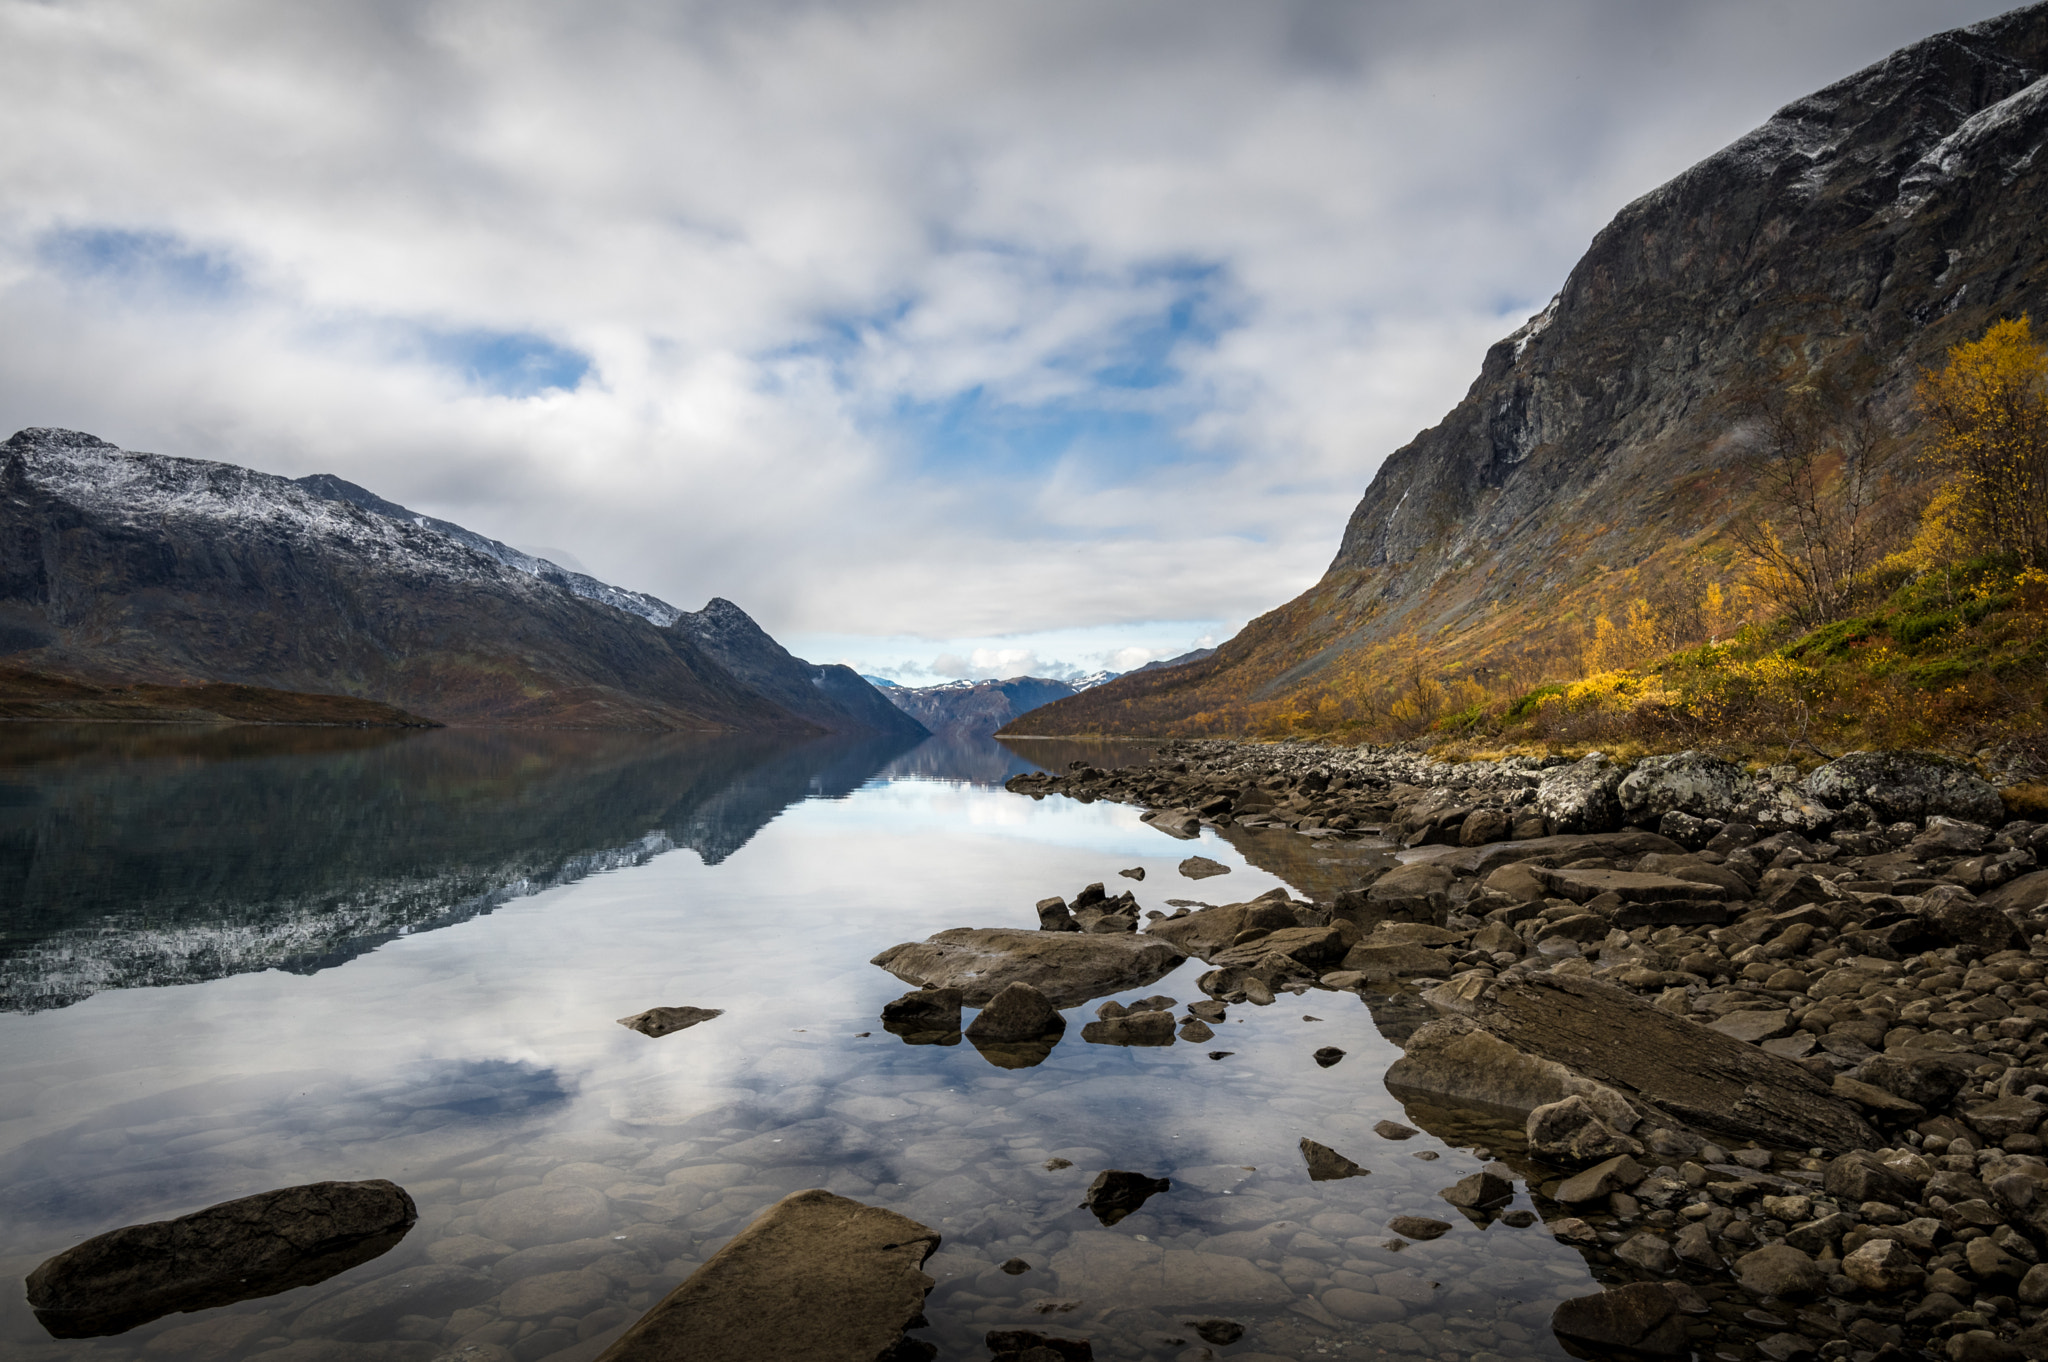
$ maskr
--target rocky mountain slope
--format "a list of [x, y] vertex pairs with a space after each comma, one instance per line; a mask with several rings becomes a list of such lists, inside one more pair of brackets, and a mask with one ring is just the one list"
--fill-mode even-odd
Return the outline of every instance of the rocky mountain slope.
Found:
[[715, 597], [699, 612], [678, 612], [672, 625], [745, 685], [785, 709], [833, 732], [861, 731], [914, 739], [926, 736], [926, 727], [850, 668], [839, 664], [816, 665], [794, 657], [733, 602]]
[[1865, 395], [1895, 424], [1909, 416], [1918, 373], [2001, 317], [2048, 313], [2048, 263], [2041, 206], [2048, 193], [2048, 4], [1931, 37], [1781, 110], [1763, 126], [1626, 207], [1601, 231], [1548, 307], [1490, 350], [1470, 391], [1442, 422], [1387, 458], [1359, 504], [1324, 579], [1192, 666], [1135, 675], [1032, 713], [1017, 733], [1226, 731], [1259, 701], [1313, 702], [1347, 659], [1415, 637], [1470, 667], [1524, 667], [1562, 622], [1584, 621], [1673, 580], [1693, 563], [1726, 566], [1728, 525], [1758, 494], [1741, 470], [1744, 390], [1804, 380], [1812, 367]]
[[[301, 483], [226, 464], [129, 452], [82, 433], [31, 428], [0, 444], [0, 656], [9, 668], [101, 684], [215, 682], [370, 699], [442, 722], [805, 733], [829, 726], [783, 706], [734, 676], [672, 622], [683, 614], [651, 597], [573, 581], [553, 565], [424, 517], [330, 478]], [[843, 701], [827, 707], [848, 732], [860, 727]]]
[[1005, 680], [957, 681], [926, 687], [896, 687], [883, 692], [890, 702], [934, 733], [956, 735], [991, 735], [1021, 715], [1049, 703], [1078, 694], [1069, 683], [1047, 678], [1019, 677]]

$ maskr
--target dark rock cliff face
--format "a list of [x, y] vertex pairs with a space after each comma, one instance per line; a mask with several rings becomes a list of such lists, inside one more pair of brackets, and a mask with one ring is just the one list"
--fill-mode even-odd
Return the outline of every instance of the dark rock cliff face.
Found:
[[1046, 678], [1021, 677], [998, 681], [956, 682], [921, 688], [896, 687], [884, 693], [890, 701], [934, 733], [956, 736], [989, 736], [1020, 715], [1054, 701], [1075, 695], [1075, 689], [1063, 682]]
[[681, 613], [673, 626], [746, 686], [790, 712], [832, 732], [864, 732], [915, 739], [925, 737], [928, 730], [910, 714], [891, 704], [883, 694], [846, 665], [815, 665], [791, 655], [738, 606], [722, 598], [713, 598], [702, 611]]
[[1535, 620], [1611, 607], [1719, 536], [1755, 492], [1739, 472], [1737, 393], [1749, 385], [1793, 382], [1813, 365], [1841, 378], [1896, 421], [1908, 415], [1917, 374], [1996, 319], [2031, 312], [2048, 322], [2048, 260], [2042, 204], [2048, 200], [2048, 5], [2036, 5], [1923, 41], [1782, 110], [1762, 127], [1625, 208], [1596, 238], [1548, 308], [1490, 350], [1472, 390], [1445, 419], [1388, 458], [1355, 510], [1326, 577], [1303, 596], [1254, 622], [1210, 659], [1161, 675], [1135, 675], [1034, 715], [1018, 732], [1138, 731], [1230, 699], [1277, 697], [1309, 681], [1337, 656], [1405, 634], [1450, 639], [1474, 662], [1512, 651]]
[[686, 634], [581, 596], [423, 525], [313, 494], [289, 480], [219, 463], [130, 453], [75, 431], [27, 430], [0, 445], [0, 660], [25, 670], [121, 681], [216, 681], [377, 699], [436, 720], [557, 726], [815, 732], [817, 727], [749, 689], [705, 654]]

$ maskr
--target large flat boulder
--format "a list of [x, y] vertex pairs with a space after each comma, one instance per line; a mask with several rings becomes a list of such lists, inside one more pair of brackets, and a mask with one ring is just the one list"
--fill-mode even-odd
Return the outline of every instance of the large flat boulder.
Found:
[[[1525, 1110], [1566, 1095], [1563, 1074], [1581, 1076], [1638, 1098], [1701, 1130], [1782, 1147], [1874, 1148], [1880, 1139], [1855, 1102], [1836, 1094], [1801, 1066], [1685, 1017], [1667, 1013], [1613, 986], [1574, 976], [1536, 975], [1509, 987], [1493, 986], [1430, 994], [1432, 1004], [1456, 1013], [1418, 1029], [1386, 1076], [1389, 1084]], [[1497, 1096], [1474, 1093], [1481, 1070], [1498, 1076]]]
[[1564, 869], [1532, 868], [1531, 872], [1553, 895], [1584, 903], [1610, 892], [1625, 902], [1651, 902], [1717, 900], [1727, 897], [1728, 891], [1719, 884], [1685, 879], [1663, 874], [1591, 869]]
[[1180, 964], [1186, 955], [1172, 943], [1150, 934], [1062, 933], [1003, 928], [957, 928], [939, 932], [923, 942], [902, 943], [880, 953], [870, 961], [909, 983], [960, 990], [967, 1005], [981, 1007], [1011, 983], [1028, 983], [1058, 1007], [1072, 1007], [1093, 998], [1154, 982]]
[[1541, 862], [1553, 866], [1594, 857], [1614, 859], [1633, 858], [1653, 853], [1685, 856], [1687, 848], [1659, 834], [1633, 828], [1607, 833], [1566, 834], [1499, 843], [1454, 851], [1435, 862], [1459, 875], [1484, 877], [1499, 867], [1516, 862]]
[[921, 1315], [925, 1297], [935, 1283], [920, 1268], [940, 1242], [940, 1234], [910, 1218], [821, 1190], [795, 1192], [772, 1207], [658, 1303], [601, 1355], [600, 1362], [753, 1362], [771, 1358], [803, 1359], [807, 1362], [872, 1362], [899, 1343], [907, 1327]]
[[1147, 934], [1166, 941], [1182, 953], [1210, 961], [1215, 954], [1228, 948], [1242, 931], [1256, 928], [1274, 932], [1298, 926], [1298, 920], [1291, 908], [1273, 901], [1233, 904], [1196, 910], [1184, 916], [1153, 921], [1144, 929]]
[[313, 1284], [381, 1255], [401, 1240], [418, 1217], [412, 1199], [397, 1185], [381, 1179], [359, 1182], [326, 1182], [290, 1187], [222, 1203], [175, 1219], [128, 1226], [99, 1235], [45, 1261], [27, 1279], [27, 1297], [44, 1327], [56, 1337], [89, 1337], [123, 1332], [168, 1313], [206, 1309]]

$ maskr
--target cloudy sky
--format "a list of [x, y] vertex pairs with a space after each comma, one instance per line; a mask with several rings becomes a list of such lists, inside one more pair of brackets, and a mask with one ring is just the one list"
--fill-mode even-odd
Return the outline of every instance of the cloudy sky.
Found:
[[1118, 669], [1219, 639], [1315, 580], [1379, 461], [1458, 400], [1488, 346], [1545, 303], [1593, 234], [1619, 207], [1808, 92], [1923, 36], [2010, 7], [1962, 0], [1414, 0], [1410, 3], [1165, 0], [622, 3], [0, 0], [0, 427], [72, 426], [138, 450], [227, 460], [293, 476], [320, 470], [690, 609], [729, 596], [799, 653], [906, 680]]

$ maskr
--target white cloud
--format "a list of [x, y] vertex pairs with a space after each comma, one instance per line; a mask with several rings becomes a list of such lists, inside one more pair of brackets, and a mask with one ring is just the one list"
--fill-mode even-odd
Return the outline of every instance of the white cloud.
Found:
[[[1800, 95], [1935, 29], [1997, 11], [2005, 0], [1735, 0], [1666, 7], [1601, 0], [1387, 7], [1213, 0], [587, 5], [457, 0], [421, 6], [100, 0], [0, 3], [0, 228], [0, 426], [71, 425], [133, 447], [340, 476], [508, 541], [558, 544], [600, 576], [694, 607], [713, 594], [735, 598], [776, 634], [867, 641], [811, 654], [975, 662], [981, 650], [1022, 650], [1046, 670], [1191, 642], [1146, 636], [1152, 621], [1202, 615], [1209, 633], [1272, 607], [1316, 578], [1377, 462], [1461, 396], [1485, 348], [1543, 302], [1613, 210]], [[590, 367], [571, 391], [535, 379], [576, 369]], [[1073, 647], [1036, 640], [1098, 627]]]

